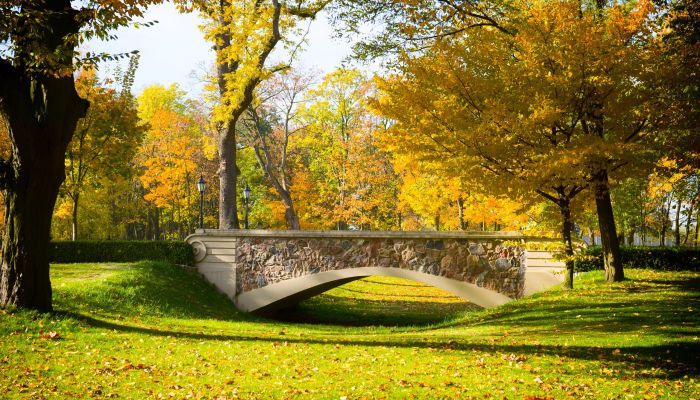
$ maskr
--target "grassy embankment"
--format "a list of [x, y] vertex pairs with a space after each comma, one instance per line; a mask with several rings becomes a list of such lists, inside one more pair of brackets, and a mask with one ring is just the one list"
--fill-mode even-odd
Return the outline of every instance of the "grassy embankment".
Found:
[[553, 290], [491, 310], [479, 310], [432, 288], [414, 283], [384, 278], [357, 281], [307, 301], [283, 316], [287, 322], [262, 319], [238, 313], [229, 302], [193, 274], [165, 264], [145, 262], [134, 265], [56, 265], [52, 269], [56, 313], [0, 312], [0, 398], [236, 398], [453, 398], [486, 397], [518, 399], [579, 398], [699, 398], [698, 369], [700, 310], [700, 274], [688, 272], [660, 273], [643, 270], [626, 271], [631, 280], [613, 285], [603, 284], [601, 273], [588, 273], [577, 279], [575, 291]]

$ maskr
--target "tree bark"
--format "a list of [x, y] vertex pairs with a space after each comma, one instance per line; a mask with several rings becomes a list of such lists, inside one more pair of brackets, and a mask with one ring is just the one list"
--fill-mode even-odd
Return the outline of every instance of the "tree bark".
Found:
[[694, 195], [691, 199], [688, 210], [687, 217], [685, 224], [685, 234], [683, 240], [683, 245], [686, 246], [690, 235], [691, 228], [692, 216], [695, 210], [695, 206], [697, 199], [696, 195], [695, 197]]
[[572, 259], [574, 253], [573, 248], [572, 233], [573, 223], [571, 217], [570, 203], [571, 199], [567, 197], [560, 197], [558, 203], [562, 219], [562, 238], [565, 248], [565, 254], [567, 257], [565, 278], [562, 286], [567, 289], [573, 289], [574, 269], [574, 263]]
[[661, 209], [662, 215], [662, 221], [661, 225], [659, 243], [659, 247], [665, 247], [666, 238], [666, 234], [668, 227], [668, 221], [670, 217], [670, 199], [667, 205], [665, 202]]
[[466, 226], [464, 216], [464, 201], [462, 197], [460, 195], [457, 200], [458, 209], [459, 227], [460, 230], [466, 230]]
[[[237, 179], [240, 173], [236, 163], [236, 157], [237, 143], [235, 126], [240, 117], [253, 101], [255, 89], [263, 78], [262, 73], [247, 78], [236, 96], [235, 104], [231, 104], [231, 114], [228, 121], [223, 128], [219, 138], [219, 155], [220, 165], [219, 170], [220, 184], [219, 229], [241, 229], [237, 213]], [[227, 80], [242, 67], [237, 61], [230, 61], [225, 52], [230, 52], [232, 45], [230, 35], [223, 33], [218, 36], [215, 48], [217, 55], [217, 76], [219, 92], [223, 101], [230, 89], [227, 85]], [[279, 26], [282, 7], [278, 0], [272, 0], [274, 11], [270, 21], [270, 35], [258, 50], [254, 64], [247, 66], [263, 72], [266, 60], [281, 38]], [[222, 28], [231, 22], [226, 20], [226, 5], [224, 1], [220, 0], [219, 4], [220, 14], [218, 22]]]
[[674, 243], [676, 247], [680, 246], [681, 242], [680, 227], [680, 216], [682, 208], [682, 200], [680, 193], [677, 199], [675, 218]]
[[[78, 33], [80, 26], [69, 0], [54, 0], [43, 5], [40, 9], [45, 11], [41, 27], [37, 28], [31, 20], [26, 23], [38, 30], [25, 42], [20, 42], [15, 50], [15, 64], [0, 57], [0, 112], [8, 123], [12, 145], [12, 153], [9, 160], [0, 160], [0, 187], [4, 195], [6, 224], [2, 242], [0, 266], [0, 307], [10, 306], [48, 311], [52, 309], [52, 295], [49, 271], [48, 249], [50, 237], [51, 220], [59, 189], [65, 178], [65, 161], [66, 151], [79, 120], [86, 114], [88, 103], [77, 95], [72, 74], [73, 49], [65, 45], [64, 37]], [[22, 57], [31, 51], [32, 46], [48, 49], [49, 54], [63, 46], [63, 50], [57, 50], [56, 63], [65, 69], [60, 71], [28, 72]]]
[[78, 241], [78, 212], [79, 194], [75, 194], [72, 199], [72, 219], [71, 223], [72, 227], [72, 241]]
[[605, 278], [607, 282], [614, 282], [624, 280], [624, 270], [621, 262], [619, 242], [617, 235], [610, 195], [607, 169], [598, 171], [593, 178], [594, 192], [600, 232], [605, 272]]
[[239, 229], [240, 225], [237, 210], [237, 187], [238, 169], [236, 163], [236, 155], [235, 122], [228, 123], [225, 131], [221, 133], [219, 145], [219, 156], [220, 164], [219, 168], [220, 190], [219, 202], [220, 206], [219, 213], [219, 229]]
[[699, 243], [698, 242], [700, 231], [700, 207], [698, 207], [698, 209], [696, 213], [695, 235], [694, 236], [694, 247], [698, 247]]

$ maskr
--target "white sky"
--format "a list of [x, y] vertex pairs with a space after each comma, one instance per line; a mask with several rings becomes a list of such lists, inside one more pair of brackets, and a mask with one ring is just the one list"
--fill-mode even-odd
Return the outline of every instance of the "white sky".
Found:
[[[211, 44], [205, 41], [199, 27], [201, 21], [196, 14], [180, 14], [171, 3], [167, 3], [150, 7], [142, 21], [159, 21], [154, 26], [136, 29], [132, 27], [119, 29], [115, 33], [119, 39], [107, 42], [97, 40], [87, 43], [86, 47], [93, 52], [122, 53], [139, 50], [141, 58], [135, 77], [134, 92], [137, 96], [146, 86], [158, 83], [166, 86], [177, 82], [181, 88], [195, 96], [200, 92], [203, 85], [193, 75], [201, 75], [214, 63], [214, 53], [211, 49]], [[311, 23], [306, 50], [299, 55], [295, 64], [305, 67], [312, 67], [324, 73], [329, 72], [340, 66], [343, 58], [350, 54], [350, 44], [331, 38], [332, 29], [324, 14]]]

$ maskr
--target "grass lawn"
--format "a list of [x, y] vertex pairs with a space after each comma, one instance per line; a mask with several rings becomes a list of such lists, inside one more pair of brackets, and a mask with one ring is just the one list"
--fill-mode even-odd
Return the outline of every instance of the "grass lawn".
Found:
[[277, 321], [238, 313], [228, 301], [192, 273], [162, 263], [144, 262], [133, 265], [89, 264], [52, 266], [55, 314], [0, 311], [0, 399], [79, 398], [320, 398], [329, 399], [394, 398], [605, 399], [700, 398], [698, 375], [700, 340], [700, 274], [688, 272], [663, 273], [644, 270], [625, 271], [630, 280], [617, 284], [603, 284], [601, 273], [588, 273], [576, 279], [576, 291], [553, 290], [491, 310], [481, 310], [430, 287], [403, 280], [376, 278], [353, 282], [305, 302], [281, 315]]

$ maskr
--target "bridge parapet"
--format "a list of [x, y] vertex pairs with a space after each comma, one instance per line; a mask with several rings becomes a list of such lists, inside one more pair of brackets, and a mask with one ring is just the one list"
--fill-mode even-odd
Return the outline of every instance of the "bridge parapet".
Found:
[[[186, 239], [194, 248], [199, 271], [220, 289], [229, 295], [240, 308], [249, 311], [279, 303], [286, 299], [295, 301], [354, 279], [376, 274], [406, 277], [426, 282], [463, 296], [483, 306], [498, 305], [531, 292], [526, 284], [527, 252], [519, 245], [529, 237], [513, 233], [455, 232], [388, 232], [366, 231], [235, 231], [201, 230]], [[463, 294], [462, 289], [468, 290], [469, 296]], [[309, 290], [313, 285], [317, 290]]]

